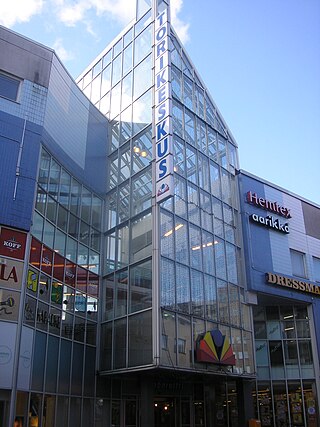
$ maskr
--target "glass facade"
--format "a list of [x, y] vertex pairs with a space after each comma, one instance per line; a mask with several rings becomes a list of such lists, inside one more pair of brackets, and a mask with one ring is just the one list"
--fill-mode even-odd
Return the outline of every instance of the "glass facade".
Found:
[[41, 154], [34, 217], [26, 278], [23, 316], [24, 334], [32, 330], [34, 353], [30, 379], [30, 392], [19, 391], [16, 402], [18, 418], [23, 419], [28, 412], [28, 418], [23, 425], [35, 426], [42, 425], [50, 426], [61, 425], [68, 425], [68, 419], [75, 421], [77, 425], [81, 425], [81, 419], [93, 419], [95, 387], [95, 374], [100, 278], [100, 254], [103, 200], [82, 185], [62, 167], [46, 150], [42, 149]]
[[314, 352], [310, 329], [311, 323], [306, 305], [294, 306], [290, 305], [257, 307], [253, 309], [257, 372], [257, 390], [255, 394], [256, 410], [262, 426], [315, 426], [318, 415], [315, 375], [315, 364], [313, 358]]
[[[179, 43], [172, 28], [169, 39], [172, 103], [172, 125], [174, 176], [174, 196], [158, 205], [152, 205], [154, 143], [152, 115], [152, 101], [155, 88], [152, 84], [152, 52], [154, 19], [149, 10], [104, 52], [88, 71], [77, 82], [85, 93], [111, 121], [111, 142], [108, 160], [110, 173], [107, 185], [104, 257], [102, 264], [104, 274], [103, 293], [104, 306], [102, 335], [112, 334], [102, 339], [106, 346], [111, 345], [113, 349], [102, 348], [101, 367], [103, 371], [131, 367], [131, 334], [139, 334], [139, 321], [149, 318], [150, 324], [145, 330], [146, 357], [140, 358], [140, 365], [156, 364], [200, 370], [218, 368], [213, 365], [209, 368], [197, 362], [194, 356], [194, 344], [199, 333], [218, 328], [229, 338], [237, 355], [237, 366], [227, 369], [236, 374], [253, 374], [252, 351], [252, 340], [247, 306], [244, 297], [244, 283], [240, 269], [241, 247], [238, 225], [239, 205], [236, 187], [237, 147], [207, 91]], [[171, 330], [169, 343], [157, 353], [157, 341], [160, 348], [169, 326]], [[151, 324], [152, 311], [161, 313], [159, 326]], [[195, 328], [193, 324], [201, 322], [203, 329]], [[161, 3], [159, 12], [165, 10], [165, 3]], [[153, 252], [158, 246], [159, 255], [155, 256]], [[177, 350], [184, 348], [183, 354]]]

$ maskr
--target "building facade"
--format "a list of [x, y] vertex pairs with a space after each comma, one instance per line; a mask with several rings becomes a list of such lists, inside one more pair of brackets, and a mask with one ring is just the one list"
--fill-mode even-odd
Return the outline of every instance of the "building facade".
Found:
[[319, 426], [319, 356], [320, 330], [319, 326], [320, 298], [320, 207], [314, 204], [245, 172], [239, 174], [242, 223], [244, 231], [245, 253], [247, 272], [248, 291], [252, 293], [253, 314], [256, 365], [257, 369], [257, 386], [254, 395], [255, 399], [256, 417], [260, 419], [262, 426], [309, 426]]
[[94, 421], [95, 371], [96, 362], [99, 282], [101, 244], [102, 208], [105, 192], [106, 162], [107, 120], [86, 98], [68, 74], [53, 51], [1, 27], [0, 32], [0, 169], [1, 173], [0, 234], [0, 425], [39, 426], [70, 425], [81, 426], [81, 419]]
[[250, 399], [245, 399], [254, 377], [252, 337], [249, 306], [246, 299], [239, 220], [239, 203], [236, 179], [237, 159], [237, 146], [209, 93], [187, 55], [171, 25], [169, 8], [166, 2], [138, 1], [136, 20], [98, 56], [77, 80], [79, 87], [110, 121], [111, 131], [108, 158], [109, 175], [106, 190], [106, 211], [102, 271], [103, 281], [101, 299], [101, 340], [97, 397], [100, 403], [98, 422], [114, 425], [149, 426], [175, 425], [192, 426], [208, 425], [225, 426], [243, 426], [249, 416]]
[[318, 287], [320, 264], [318, 207], [239, 170], [236, 142], [171, 25], [169, 3], [163, 0], [137, 0], [135, 19], [74, 82], [53, 51], [0, 26], [0, 170], [2, 181], [0, 216], [0, 424], [28, 427], [46, 426], [182, 427], [244, 427], [250, 418], [260, 418], [262, 426], [317, 426], [319, 368]]

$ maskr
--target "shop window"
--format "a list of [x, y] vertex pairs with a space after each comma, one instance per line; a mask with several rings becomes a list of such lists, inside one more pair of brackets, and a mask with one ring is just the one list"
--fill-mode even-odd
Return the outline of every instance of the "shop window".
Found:
[[290, 250], [291, 261], [292, 267], [292, 274], [295, 276], [306, 278], [305, 259], [305, 254], [301, 252], [291, 249]]
[[8, 99], [12, 101], [18, 101], [19, 89], [21, 82], [19, 79], [13, 77], [3, 73], [0, 73], [0, 96]]

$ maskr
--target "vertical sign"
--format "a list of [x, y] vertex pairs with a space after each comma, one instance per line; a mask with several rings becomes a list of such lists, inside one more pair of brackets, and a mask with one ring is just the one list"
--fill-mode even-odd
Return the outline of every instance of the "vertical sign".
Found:
[[170, 74], [169, 41], [169, 32], [168, 11], [166, 9], [156, 17], [155, 24], [155, 41], [154, 45], [155, 67], [155, 125], [154, 132], [156, 148], [156, 199], [158, 203], [167, 198], [173, 196], [173, 162], [172, 139], [172, 122], [171, 109]]

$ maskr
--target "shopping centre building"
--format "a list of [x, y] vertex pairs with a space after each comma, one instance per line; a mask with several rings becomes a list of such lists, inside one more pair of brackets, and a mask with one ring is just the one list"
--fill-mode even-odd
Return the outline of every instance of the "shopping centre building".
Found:
[[[137, 0], [136, 19], [110, 44], [74, 82], [53, 51], [0, 26], [0, 166], [2, 181], [0, 213], [0, 303], [0, 423], [12, 426], [15, 418], [23, 427], [50, 426], [182, 426], [244, 427], [250, 418], [260, 418], [263, 426], [317, 426], [318, 403], [317, 308], [316, 281], [319, 277], [319, 208], [245, 173], [239, 173], [237, 144], [172, 27], [167, 2]], [[308, 268], [303, 279], [290, 268], [290, 248], [293, 253], [308, 253]], [[280, 419], [277, 412], [280, 400], [287, 419]]]

